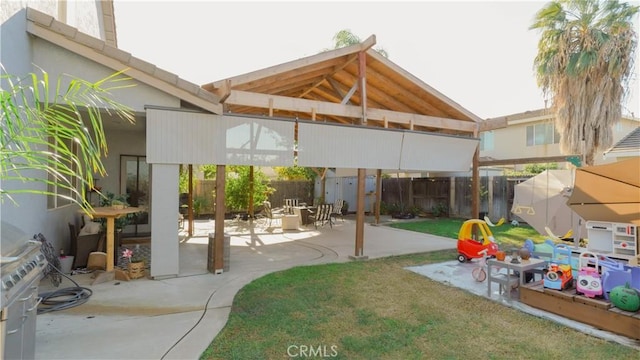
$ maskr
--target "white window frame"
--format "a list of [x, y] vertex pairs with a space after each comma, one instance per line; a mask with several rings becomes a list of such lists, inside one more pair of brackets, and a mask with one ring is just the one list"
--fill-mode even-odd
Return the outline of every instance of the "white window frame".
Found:
[[[72, 191], [64, 188], [64, 187], [49, 183], [47, 186], [47, 191], [51, 194], [47, 196], [47, 209], [50, 210], [67, 206], [72, 204], [72, 201], [61, 197], [61, 195], [72, 197], [74, 195]], [[79, 148], [77, 143], [72, 139], [67, 139], [68, 143], [66, 145], [71, 149], [74, 154], [79, 155]], [[74, 185], [75, 189], [80, 189], [81, 183], [80, 179], [76, 177], [70, 180]], [[55, 177], [49, 173], [47, 175], [49, 181], [55, 181]], [[55, 154], [56, 152], [55, 148], [49, 146], [49, 151]], [[50, 136], [50, 143], [55, 140]], [[74, 170], [77, 165], [73, 164], [72, 166]]]
[[[559, 144], [560, 136], [555, 127], [554, 123], [537, 123], [539, 124], [527, 125], [526, 128], [526, 147], [534, 146], [554, 144]], [[550, 130], [552, 131], [551, 137], [551, 141], [549, 141], [547, 134], [543, 134]], [[539, 136], [542, 131], [542, 137]], [[543, 139], [538, 141], [538, 138]]]
[[487, 151], [494, 150], [495, 146], [495, 135], [493, 131], [488, 131], [480, 133], [480, 151]]

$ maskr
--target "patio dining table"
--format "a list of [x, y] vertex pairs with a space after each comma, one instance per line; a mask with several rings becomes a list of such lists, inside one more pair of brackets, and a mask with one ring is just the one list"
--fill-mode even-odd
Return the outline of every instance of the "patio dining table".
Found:
[[314, 208], [309, 207], [305, 206], [295, 206], [294, 208], [293, 206], [294, 214], [299, 216], [298, 217], [300, 226], [301, 225], [306, 225], [310, 224], [309, 217], [309, 216], [312, 212], [313, 214]]

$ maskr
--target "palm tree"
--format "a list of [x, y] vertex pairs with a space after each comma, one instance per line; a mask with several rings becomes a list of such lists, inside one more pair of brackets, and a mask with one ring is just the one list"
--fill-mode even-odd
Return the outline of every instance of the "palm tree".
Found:
[[[363, 42], [358, 36], [354, 34], [348, 29], [343, 29], [334, 35], [333, 39], [335, 43], [334, 45], [334, 49], [345, 47]], [[383, 47], [378, 47], [373, 49], [386, 58], [389, 57], [387, 52]]]
[[549, 3], [538, 11], [530, 29], [538, 29], [541, 33], [534, 65], [538, 84], [551, 102], [551, 109], [555, 116], [555, 124], [561, 136], [560, 145], [562, 153], [583, 154], [586, 165], [592, 165], [596, 154], [610, 146], [613, 139], [613, 125], [619, 121], [622, 115], [622, 105], [627, 93], [627, 86], [632, 73], [633, 57], [637, 42], [632, 20], [638, 12], [638, 7], [616, 1], [580, 0], [557, 0]]
[[[0, 122], [2, 126], [0, 134], [0, 201], [8, 199], [16, 203], [11, 194], [26, 193], [60, 197], [78, 205], [87, 213], [92, 209], [85, 195], [86, 189], [93, 189], [95, 175], [106, 175], [101, 156], [108, 154], [103, 125], [103, 114], [116, 116], [130, 123], [134, 121], [133, 112], [127, 107], [112, 100], [110, 91], [132, 86], [127, 77], [121, 77], [122, 71], [94, 83], [71, 77], [59, 77], [54, 89], [50, 84], [48, 74], [43, 71], [39, 74], [33, 73], [21, 78], [8, 74], [0, 65]], [[5, 188], [7, 181], [19, 181], [34, 184], [34, 188]]]

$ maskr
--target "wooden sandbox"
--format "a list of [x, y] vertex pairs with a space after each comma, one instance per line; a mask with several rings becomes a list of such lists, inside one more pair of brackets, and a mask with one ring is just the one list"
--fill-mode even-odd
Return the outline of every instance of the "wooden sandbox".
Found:
[[575, 289], [568, 289], [562, 291], [544, 288], [541, 281], [529, 284], [520, 287], [520, 301], [525, 304], [546, 311], [614, 333], [634, 339], [640, 340], [640, 312], [627, 312], [614, 307], [609, 301], [602, 299], [594, 299], [575, 294]]

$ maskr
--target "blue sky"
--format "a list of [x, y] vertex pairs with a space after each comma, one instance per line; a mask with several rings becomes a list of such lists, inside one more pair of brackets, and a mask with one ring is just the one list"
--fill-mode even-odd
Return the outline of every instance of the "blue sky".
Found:
[[[535, 14], [546, 1], [419, 1], [399, 2], [361, 1], [347, 2], [325, 1], [320, 2], [302, 1], [277, 2], [269, 1], [147, 1], [115, 0], [115, 8], [118, 42], [120, 48], [197, 84], [202, 84], [260, 69], [314, 54], [333, 46], [333, 37], [339, 30], [348, 29], [363, 40], [375, 33], [378, 47], [384, 48], [393, 62], [482, 118], [489, 118], [543, 108], [543, 96], [536, 84], [532, 66], [537, 49], [538, 33], [528, 29]], [[640, 81], [636, 80], [626, 110], [639, 116]]]

